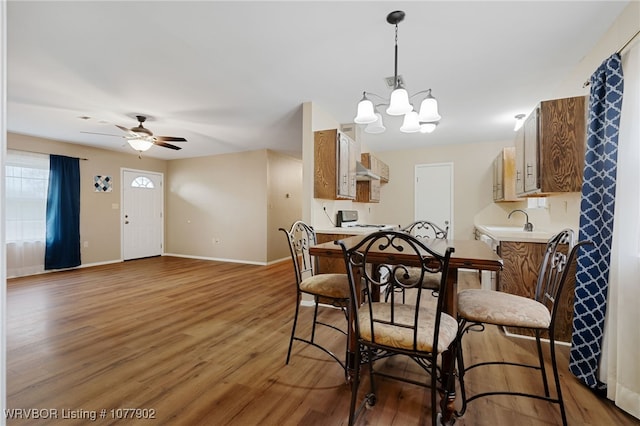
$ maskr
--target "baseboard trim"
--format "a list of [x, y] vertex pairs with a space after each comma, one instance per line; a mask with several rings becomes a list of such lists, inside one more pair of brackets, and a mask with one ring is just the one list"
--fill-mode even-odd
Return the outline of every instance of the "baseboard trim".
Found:
[[[508, 332], [504, 326], [501, 326], [502, 331], [504, 332], [506, 336], [511, 337], [524, 339], [529, 340], [534, 340], [535, 342], [535, 337], [531, 336], [522, 335]], [[563, 346], [567, 346], [570, 347], [572, 343], [561, 341], [556, 340], [555, 343]], [[549, 339], [541, 338], [541, 341], [548, 343], [549, 343]]]
[[168, 256], [193, 259], [204, 260], [216, 261], [232, 263], [248, 264], [252, 265], [263, 266], [267, 266], [267, 262], [260, 262], [244, 260], [234, 259], [221, 258], [200, 256], [187, 255], [170, 253], [164, 253], [163, 256]]

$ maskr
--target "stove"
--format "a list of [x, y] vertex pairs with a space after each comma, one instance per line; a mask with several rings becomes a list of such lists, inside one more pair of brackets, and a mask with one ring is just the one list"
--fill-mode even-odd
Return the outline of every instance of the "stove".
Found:
[[396, 225], [380, 224], [366, 224], [358, 222], [358, 212], [354, 210], [339, 210], [337, 214], [337, 226], [343, 228], [369, 228], [379, 230], [390, 230], [396, 228]]

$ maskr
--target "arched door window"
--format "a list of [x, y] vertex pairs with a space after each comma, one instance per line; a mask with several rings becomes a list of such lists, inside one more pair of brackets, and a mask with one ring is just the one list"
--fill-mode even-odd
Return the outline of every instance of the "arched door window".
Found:
[[131, 186], [131, 187], [142, 188], [147, 188], [152, 189], [155, 187], [153, 182], [148, 178], [144, 176], [138, 176], [132, 181]]

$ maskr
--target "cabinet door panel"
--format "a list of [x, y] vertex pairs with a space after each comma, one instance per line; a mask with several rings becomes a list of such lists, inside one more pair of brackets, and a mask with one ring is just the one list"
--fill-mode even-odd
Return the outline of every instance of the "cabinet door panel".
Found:
[[337, 138], [337, 131], [333, 130], [325, 130], [314, 132], [314, 198], [329, 199], [336, 199], [338, 190], [338, 161]]
[[504, 200], [504, 189], [503, 185], [504, 175], [504, 158], [502, 152], [494, 161], [494, 201], [500, 201]]
[[350, 190], [351, 186], [350, 175], [350, 167], [349, 160], [350, 148], [349, 139], [344, 134], [339, 134], [339, 138], [338, 143], [339, 147], [338, 154], [338, 196], [347, 198], [350, 197]]
[[524, 171], [525, 175], [524, 182], [524, 192], [539, 190], [538, 179], [539, 170], [538, 153], [539, 146], [538, 143], [538, 114], [536, 109], [526, 120], [523, 126], [524, 130]]
[[577, 192], [581, 191], [586, 141], [586, 107], [585, 96], [541, 102], [540, 139], [544, 145], [540, 155], [541, 180], [540, 184], [543, 192]]
[[515, 166], [516, 164], [515, 171], [516, 174], [515, 179], [515, 188], [516, 194], [520, 194], [524, 193], [524, 166], [525, 162], [524, 157], [524, 129], [525, 128], [521, 127], [516, 134], [515, 145], [516, 155]]
[[348, 166], [348, 182], [349, 186], [348, 193], [349, 198], [354, 199], [356, 198], [356, 194], [357, 172], [357, 162], [360, 158], [360, 147], [358, 143], [352, 139], [348, 138], [348, 149], [349, 153]]

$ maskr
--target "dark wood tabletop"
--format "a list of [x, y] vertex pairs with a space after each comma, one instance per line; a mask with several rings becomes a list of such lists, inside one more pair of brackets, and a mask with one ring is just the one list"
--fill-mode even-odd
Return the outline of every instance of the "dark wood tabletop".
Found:
[[[463, 268], [494, 271], [502, 269], [502, 260], [488, 245], [481, 241], [477, 240], [465, 240], [427, 239], [427, 245], [437, 253], [444, 253], [446, 247], [452, 246], [454, 249], [450, 259], [450, 269], [456, 269]], [[380, 251], [378, 256], [375, 249], [370, 252], [369, 258], [383, 263], [401, 263], [409, 265], [414, 257], [390, 248]], [[332, 241], [311, 246], [310, 254], [315, 256], [339, 258], [343, 257], [341, 247], [333, 241]], [[364, 238], [363, 234], [342, 239], [347, 248], [354, 246]]]

